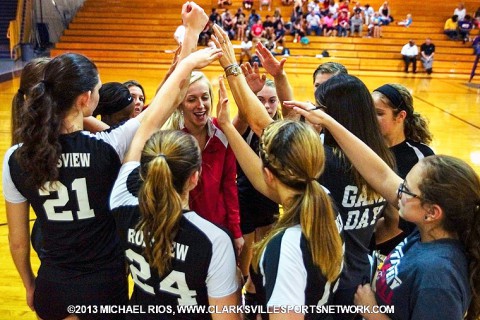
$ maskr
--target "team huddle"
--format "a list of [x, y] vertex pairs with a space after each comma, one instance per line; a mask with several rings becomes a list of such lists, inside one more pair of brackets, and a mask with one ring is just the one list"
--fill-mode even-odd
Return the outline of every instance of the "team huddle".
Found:
[[[212, 47], [196, 50], [197, 41], [209, 18], [195, 2], [185, 2], [181, 12], [185, 33], [172, 65], [147, 108], [134, 106], [140, 84], [102, 83], [94, 62], [79, 54], [71, 53], [29, 63], [22, 73], [21, 84], [12, 104], [12, 147], [6, 152], [3, 168], [3, 189], [6, 202], [11, 254], [26, 290], [27, 305], [42, 319], [290, 319], [477, 319], [480, 314], [480, 247], [480, 179], [473, 169], [460, 159], [445, 155], [435, 155], [428, 145], [432, 138], [425, 119], [413, 109], [413, 98], [405, 87], [388, 83], [370, 93], [363, 82], [337, 63], [322, 63], [313, 74], [314, 104], [295, 100], [284, 66], [286, 59], [278, 60], [259, 42], [255, 50], [271, 80], [260, 74], [258, 63], [238, 65], [232, 44], [226, 32], [215, 24]], [[209, 79], [198, 70], [218, 61], [226, 73], [220, 77], [216, 118], [211, 115], [214, 93]], [[40, 259], [40, 269], [34, 273], [30, 262], [30, 240]], [[37, 216], [31, 232], [29, 226], [30, 205]], [[117, 306], [122, 312], [96, 312], [107, 306]], [[238, 115], [230, 119], [230, 105], [236, 103]], [[133, 292], [129, 296], [128, 275], [134, 280]], [[130, 312], [134, 310], [170, 310], [166, 312]], [[226, 81], [235, 101], [229, 101]], [[90, 307], [71, 310], [72, 305]]]

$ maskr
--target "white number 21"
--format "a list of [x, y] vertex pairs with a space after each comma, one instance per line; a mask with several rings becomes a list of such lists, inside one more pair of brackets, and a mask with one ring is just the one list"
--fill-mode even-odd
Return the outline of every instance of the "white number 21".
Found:
[[[64, 207], [69, 200], [68, 190], [66, 186], [61, 183], [62, 182], [56, 181], [51, 188], [49, 181], [44, 186], [44, 188], [39, 190], [39, 194], [42, 196], [46, 196], [56, 191], [58, 196], [56, 199], [47, 199], [44, 204], [44, 209], [49, 220], [62, 221], [73, 221], [73, 214], [71, 210], [67, 210], [60, 212], [55, 211], [55, 207]], [[86, 180], [85, 178], [77, 178], [72, 183], [72, 190], [75, 191], [79, 210], [76, 213], [78, 219], [84, 219], [93, 218], [95, 215], [94, 210], [90, 208], [87, 189]]]

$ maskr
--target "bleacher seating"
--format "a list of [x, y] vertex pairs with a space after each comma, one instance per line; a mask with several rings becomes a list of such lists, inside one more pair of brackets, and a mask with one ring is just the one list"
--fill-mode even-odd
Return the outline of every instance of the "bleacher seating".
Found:
[[[291, 74], [311, 74], [318, 64], [328, 61], [336, 61], [344, 64], [352, 74], [361, 75], [375, 74], [385, 76], [402, 76], [403, 64], [400, 53], [401, 48], [410, 39], [414, 39], [419, 47], [427, 37], [431, 38], [436, 47], [433, 77], [444, 77], [464, 79], [468, 78], [474, 58], [470, 43], [464, 44], [460, 41], [450, 41], [443, 33], [443, 25], [446, 19], [452, 15], [455, 6], [453, 2], [427, 1], [420, 3], [416, 0], [390, 0], [391, 14], [398, 20], [403, 19], [408, 12], [413, 15], [413, 24], [408, 28], [394, 24], [383, 27], [383, 38], [345, 37], [325, 37], [309, 36], [310, 44], [293, 43], [291, 36], [287, 36], [286, 46], [290, 49], [291, 54], [286, 65], [287, 72]], [[181, 21], [180, 12], [183, 1], [144, 0], [118, 0], [114, 2], [107, 0], [87, 0], [52, 51], [52, 56], [65, 52], [79, 52], [91, 57], [100, 68], [154, 69], [167, 70], [171, 62], [172, 54], [164, 52], [176, 48], [173, 32]], [[263, 17], [267, 14], [273, 14], [273, 10], [279, 6], [285, 21], [289, 19], [292, 6], [282, 6], [280, 0], [273, 0], [272, 11], [258, 10], [258, 4], [254, 7]], [[201, 0], [196, 2], [202, 6], [209, 15], [211, 8], [216, 6], [216, 0]], [[469, 13], [475, 11], [478, 4], [471, 0], [464, 2]], [[241, 4], [242, 0], [234, 0], [230, 8], [233, 14]], [[324, 49], [330, 53], [330, 58], [316, 58]], [[383, 1], [368, 1], [376, 11]], [[415, 77], [426, 77], [418, 60], [418, 73]], [[221, 71], [220, 66], [214, 66], [210, 69]], [[473, 35], [478, 34], [478, 30], [474, 30]]]

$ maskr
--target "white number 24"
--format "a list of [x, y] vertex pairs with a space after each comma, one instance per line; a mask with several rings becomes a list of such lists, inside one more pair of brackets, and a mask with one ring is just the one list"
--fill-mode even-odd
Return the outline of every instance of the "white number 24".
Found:
[[[196, 290], [190, 290], [186, 282], [185, 273], [173, 270], [159, 283], [159, 290], [178, 296], [178, 305], [197, 305], [196, 296]], [[132, 274], [133, 282], [145, 291], [151, 294], [154, 294], [154, 288], [142, 281], [148, 280], [151, 276], [150, 267], [143, 256], [130, 249], [126, 250], [126, 256], [130, 263], [130, 270]], [[132, 262], [136, 262], [140, 268], [136, 267]]]
[[[39, 190], [39, 194], [42, 196], [47, 196], [56, 191], [58, 196], [56, 199], [47, 199], [44, 204], [44, 209], [49, 220], [60, 221], [73, 221], [73, 211], [68, 210], [57, 212], [54, 207], [64, 207], [70, 199], [69, 198], [67, 186], [58, 181], [51, 186], [48, 181], [44, 186], [44, 188]], [[72, 190], [75, 191], [79, 210], [76, 213], [78, 219], [87, 219], [95, 217], [94, 211], [90, 206], [87, 189], [86, 180], [85, 178], [77, 178], [72, 183]]]

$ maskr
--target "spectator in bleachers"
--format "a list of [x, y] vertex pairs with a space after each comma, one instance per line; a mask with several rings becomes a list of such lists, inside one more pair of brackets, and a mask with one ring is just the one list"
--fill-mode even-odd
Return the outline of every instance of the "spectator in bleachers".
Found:
[[363, 26], [364, 22], [362, 17], [361, 17], [360, 13], [356, 13], [350, 20], [350, 36], [353, 37], [355, 32], [358, 32], [358, 34], [361, 38], [362, 34]]
[[348, 12], [341, 10], [337, 19], [337, 23], [336, 28], [337, 32], [337, 36], [341, 37], [345, 37], [348, 36], [348, 30], [350, 30], [349, 18], [348, 17]]
[[242, 8], [238, 8], [237, 12], [235, 15], [235, 28], [237, 40], [241, 41], [244, 39], [247, 27], [247, 23], [245, 13], [244, 15], [243, 10]]
[[320, 0], [313, 0], [308, 3], [307, 9], [309, 13], [312, 12], [317, 15], [319, 16], [321, 15]]
[[259, 19], [256, 24], [253, 25], [250, 30], [250, 35], [251, 33], [252, 38], [260, 38], [264, 36], [264, 28], [261, 19]]
[[251, 29], [253, 25], [257, 23], [261, 18], [259, 14], [257, 14], [255, 9], [252, 9], [250, 14], [248, 18], [248, 29]]
[[322, 23], [323, 35], [326, 36], [331, 36], [334, 30], [335, 22], [336, 20], [333, 14], [332, 13], [328, 13], [327, 15], [322, 18]]
[[274, 40], [277, 44], [277, 46], [283, 45], [286, 31], [283, 25], [284, 24], [279, 23], [276, 28], [275, 30], [274, 37], [275, 35]]
[[245, 37], [242, 41], [240, 47], [241, 45], [240, 60], [239, 58], [240, 66], [243, 62], [245, 57], [247, 58], [247, 62], [250, 62], [252, 58], [252, 50], [253, 44], [251, 40], [251, 37]]
[[373, 8], [368, 4], [366, 4], [363, 11], [363, 15], [365, 20], [365, 23], [368, 25], [370, 25], [372, 17], [373, 17], [375, 12]]
[[389, 1], [385, 1], [379, 9], [378, 11], [380, 14], [380, 18], [382, 21], [382, 25], [387, 25], [393, 21], [393, 19], [391, 15], [390, 8], [388, 2]]
[[477, 28], [480, 28], [480, 7], [475, 11], [474, 18], [474, 23]]
[[313, 9], [311, 9], [306, 17], [307, 27], [306, 31], [309, 36], [313, 31], [317, 36], [321, 35], [322, 31], [322, 25], [321, 18], [317, 15], [314, 13]]
[[293, 41], [295, 43], [300, 42], [300, 39], [305, 36], [306, 33], [305, 30], [302, 16], [301, 16], [295, 21], [294, 21], [292, 29]]
[[420, 48], [421, 60], [424, 68], [427, 73], [427, 74], [431, 74], [433, 72], [432, 69], [435, 52], [435, 45], [432, 43], [430, 38], [426, 38], [426, 42], [422, 44]]
[[217, 1], [217, 5], [219, 8], [223, 8], [225, 6], [230, 6], [232, 4], [231, 0], [219, 0]]
[[365, 9], [365, 7], [362, 7], [360, 1], [357, 1], [352, 9], [352, 15], [354, 15], [357, 11], [361, 13], [363, 16]]
[[[340, 0], [338, 7], [337, 13], [343, 10], [347, 10], [347, 12], [350, 12], [349, 3], [349, 1], [347, 0]], [[360, 10], [361, 12], [361, 9]]]
[[409, 64], [411, 63], [412, 65], [412, 69], [413, 73], [416, 73], [416, 65], [418, 52], [418, 48], [415, 43], [414, 40], [409, 40], [409, 42], [402, 47], [401, 54], [402, 54], [405, 65], [404, 70], [405, 73], [408, 73]]
[[465, 19], [459, 19], [458, 23], [458, 27], [459, 35], [461, 38], [464, 44], [470, 40], [469, 38], [471, 30], [475, 27], [474, 26], [471, 16], [467, 14], [464, 18]]
[[284, 23], [283, 18], [281, 14], [280, 8], [276, 8], [274, 12], [273, 19], [273, 26], [275, 31], [277, 29], [277, 24], [282, 24], [283, 27]]
[[282, 0], [282, 4], [285, 5], [292, 5], [294, 2], [294, 0]]
[[371, 37], [378, 38], [382, 37], [382, 21], [380, 18], [380, 14], [377, 12], [375, 12], [373, 16], [370, 20], [370, 24], [368, 26], [369, 30], [369, 34]]
[[221, 17], [219, 13], [218, 13], [216, 8], [212, 8], [211, 11], [211, 13], [209, 17], [209, 21], [211, 21], [213, 23], [217, 24], [221, 26], [222, 24]]
[[292, 25], [291, 30], [293, 33], [293, 26], [296, 20], [303, 18], [303, 10], [301, 6], [295, 6], [294, 9], [291, 14], [290, 19], [291, 25]]
[[456, 15], [454, 15], [446, 21], [444, 27], [444, 34], [448, 36], [451, 40], [457, 40], [459, 35], [458, 32], [458, 16]]
[[453, 14], [458, 16], [458, 20], [463, 20], [465, 18], [466, 14], [466, 9], [463, 3], [461, 1], [458, 6], [455, 9]]
[[243, 4], [244, 8], [248, 10], [252, 9], [253, 5], [253, 0], [243, 0]]
[[208, 44], [213, 33], [213, 29], [214, 21], [213, 23], [210, 19], [209, 21], [206, 25], [203, 31], [200, 33], [198, 41], [198, 45], [204, 46], [208, 46]]
[[265, 31], [265, 37], [268, 38], [269, 36], [274, 34], [274, 28], [273, 17], [269, 15], [266, 15], [265, 20], [263, 23], [263, 27]]
[[[335, 0], [330, 0], [330, 2], [328, 8], [328, 13], [332, 13], [333, 16], [336, 17], [338, 12], [339, 7], [337, 3], [335, 3]], [[326, 16], [325, 14], [324, 16]]]
[[269, 12], [271, 9], [271, 0], [260, 0], [260, 11], [262, 11], [263, 7], [267, 7]]
[[222, 15], [222, 26], [223, 28], [227, 33], [230, 39], [232, 39], [235, 37], [234, 22], [230, 13], [228, 9], [226, 9], [224, 13]]
[[412, 23], [413, 21], [412, 16], [411, 14], [407, 14], [405, 19], [397, 22], [397, 25], [402, 25], [406, 27], [409, 27]]

